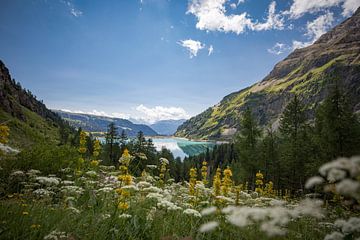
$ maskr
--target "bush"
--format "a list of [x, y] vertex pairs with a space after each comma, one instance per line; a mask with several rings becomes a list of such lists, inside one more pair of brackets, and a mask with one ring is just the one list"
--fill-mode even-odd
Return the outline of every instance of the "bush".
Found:
[[41, 144], [38, 144], [22, 151], [16, 155], [15, 159], [9, 159], [4, 163], [7, 170], [23, 170], [36, 169], [41, 171], [43, 175], [50, 174], [55, 174], [61, 170], [62, 168], [71, 167], [73, 166], [80, 156], [76, 149], [70, 146], [65, 145], [59, 146], [49, 145], [45, 143]]

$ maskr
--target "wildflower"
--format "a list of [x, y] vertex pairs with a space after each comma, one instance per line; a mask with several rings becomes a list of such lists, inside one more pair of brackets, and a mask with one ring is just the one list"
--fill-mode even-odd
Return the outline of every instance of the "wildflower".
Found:
[[23, 210], [22, 215], [29, 215], [29, 212], [25, 211], [24, 212]]
[[207, 163], [208, 162], [204, 161], [202, 163], [201, 173], [203, 184], [206, 186], [208, 182], [207, 180], [207, 176], [208, 170]]
[[222, 186], [222, 191], [225, 197], [226, 196], [227, 196], [230, 190], [231, 190], [232, 182], [232, 178], [231, 180], [232, 175], [232, 171], [231, 171], [230, 167], [228, 167], [223, 171], [224, 175]]
[[160, 168], [160, 172], [159, 176], [160, 180], [160, 185], [163, 185], [165, 181], [165, 175], [167, 171], [167, 166], [169, 163], [169, 161], [165, 158], [160, 158], [159, 160], [161, 164]]
[[201, 215], [200, 212], [199, 212], [196, 210], [188, 208], [189, 209], [185, 209], [183, 212], [184, 214], [196, 217], [199, 217], [200, 219]]
[[195, 194], [195, 188], [197, 177], [197, 173], [195, 168], [191, 168], [190, 170], [190, 174], [188, 175], [190, 175], [189, 186], [189, 194], [194, 196]]
[[264, 193], [266, 196], [270, 197], [274, 197], [275, 195], [275, 193], [273, 187], [273, 183], [274, 182], [270, 181], [269, 182], [265, 184]]
[[203, 233], [212, 231], [218, 227], [219, 225], [219, 223], [215, 221], [212, 221], [201, 225], [199, 231]]
[[256, 172], [256, 179], [255, 183], [256, 187], [255, 191], [260, 194], [263, 192], [263, 178], [264, 178], [262, 173], [259, 170], [257, 174]]
[[213, 206], [206, 208], [201, 211], [201, 215], [204, 216], [210, 215], [216, 212], [217, 211], [217, 207]]
[[99, 156], [101, 148], [100, 143], [100, 142], [97, 138], [94, 142], [93, 150], [93, 154], [94, 158], [97, 158]]
[[86, 145], [86, 133], [83, 131], [81, 131], [80, 133], [80, 137], [79, 144], [80, 142], [79, 146], [80, 144], [78, 151], [80, 152], [78, 153], [84, 154], [86, 151], [87, 150]]
[[324, 240], [343, 240], [345, 236], [342, 233], [338, 232], [334, 231], [336, 232], [332, 232], [332, 233], [325, 236]]
[[305, 188], [310, 189], [316, 186], [317, 185], [321, 184], [325, 181], [324, 180], [322, 177], [316, 176], [314, 177], [312, 177], [307, 180], [305, 186]]
[[129, 204], [125, 202], [121, 202], [118, 204], [118, 208], [123, 210], [127, 210], [129, 208]]
[[119, 215], [119, 218], [124, 219], [128, 219], [132, 217], [132, 215], [123, 213], [124, 214]]
[[99, 161], [97, 160], [92, 160], [90, 163], [91, 167], [97, 167], [99, 165]]
[[37, 229], [41, 227], [41, 225], [37, 224], [32, 224], [30, 227], [30, 228], [35, 229]]
[[213, 183], [214, 195], [216, 196], [220, 195], [221, 187], [221, 169], [219, 168], [217, 168], [216, 173], [213, 179]]
[[52, 177], [36, 177], [36, 181], [38, 181], [38, 182], [47, 186], [59, 185], [60, 182], [59, 179]]
[[5, 144], [9, 141], [8, 140], [10, 130], [8, 126], [1, 124], [0, 127], [0, 143]]

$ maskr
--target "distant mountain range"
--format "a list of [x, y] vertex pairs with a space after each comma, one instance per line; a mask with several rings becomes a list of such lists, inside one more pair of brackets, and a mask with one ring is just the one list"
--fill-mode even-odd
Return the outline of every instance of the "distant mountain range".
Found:
[[354, 112], [360, 112], [360, 7], [354, 15], [322, 36], [313, 44], [307, 47], [295, 50], [288, 57], [276, 64], [272, 71], [261, 81], [249, 87], [230, 94], [222, 99], [220, 103], [193, 117], [182, 124], [178, 129], [175, 135], [181, 137], [185, 137], [197, 139], [214, 139], [231, 138], [240, 128], [240, 117], [246, 108], [250, 108], [255, 118], [261, 126], [272, 126], [276, 127], [283, 110], [295, 94], [307, 106], [306, 113], [309, 120], [314, 118], [315, 109], [324, 99], [331, 88], [336, 84], [340, 86], [348, 97]]
[[181, 119], [179, 120], [162, 120], [158, 121], [153, 124], [150, 125], [151, 128], [155, 130], [158, 134], [163, 135], [169, 136], [174, 134], [179, 126], [184, 122], [186, 121], [185, 119]]
[[91, 114], [74, 113], [58, 110], [51, 110], [61, 116], [61, 118], [65, 120], [72, 126], [76, 128], [81, 127], [83, 130], [91, 132], [106, 132], [108, 125], [113, 121], [118, 128], [119, 134], [123, 129], [127, 135], [131, 137], [136, 136], [139, 131], [141, 131], [147, 136], [155, 136], [160, 135], [150, 127], [144, 124], [135, 124], [129, 120], [118, 118], [112, 118], [103, 116], [89, 115]]

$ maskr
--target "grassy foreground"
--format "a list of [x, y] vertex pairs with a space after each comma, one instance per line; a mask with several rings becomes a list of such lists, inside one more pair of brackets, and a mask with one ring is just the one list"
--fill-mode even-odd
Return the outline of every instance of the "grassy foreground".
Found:
[[[229, 169], [225, 170], [221, 181], [215, 175], [213, 187], [205, 180], [197, 180], [196, 171], [192, 170], [190, 182], [174, 183], [172, 179], [167, 179], [167, 159], [160, 159], [159, 166], [149, 166], [140, 177], [133, 177], [127, 171], [127, 166], [132, 157], [126, 152], [120, 160], [120, 170], [107, 166], [98, 165], [96, 160], [79, 170], [68, 168], [63, 169], [56, 175], [43, 176], [39, 170], [13, 171], [9, 174], [4, 190], [7, 194], [0, 199], [0, 239], [310, 239], [356, 239], [359, 235], [360, 220], [356, 208], [358, 202], [347, 207], [342, 204], [343, 196], [337, 195], [339, 200], [326, 205], [324, 201], [306, 198], [298, 199], [290, 199], [286, 196], [277, 196], [272, 189], [258, 187], [257, 192], [253, 192], [233, 186]], [[359, 170], [359, 160], [354, 158], [346, 161], [353, 163], [347, 170], [355, 169]], [[329, 173], [336, 167], [343, 166], [339, 163], [326, 167]], [[320, 183], [319, 177], [309, 181], [308, 184], [315, 185]], [[345, 195], [356, 197], [358, 193], [349, 191]], [[351, 180], [343, 177], [339, 183]]]

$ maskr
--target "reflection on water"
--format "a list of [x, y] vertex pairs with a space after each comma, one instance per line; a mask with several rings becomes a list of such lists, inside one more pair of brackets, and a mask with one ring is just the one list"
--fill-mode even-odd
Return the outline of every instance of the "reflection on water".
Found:
[[178, 142], [176, 138], [152, 138], [154, 145], [156, 148], [156, 150], [160, 151], [162, 147], [164, 147], [171, 151], [175, 158], [178, 157], [179, 157], [182, 159], [188, 156], [183, 150], [179, 147]]

